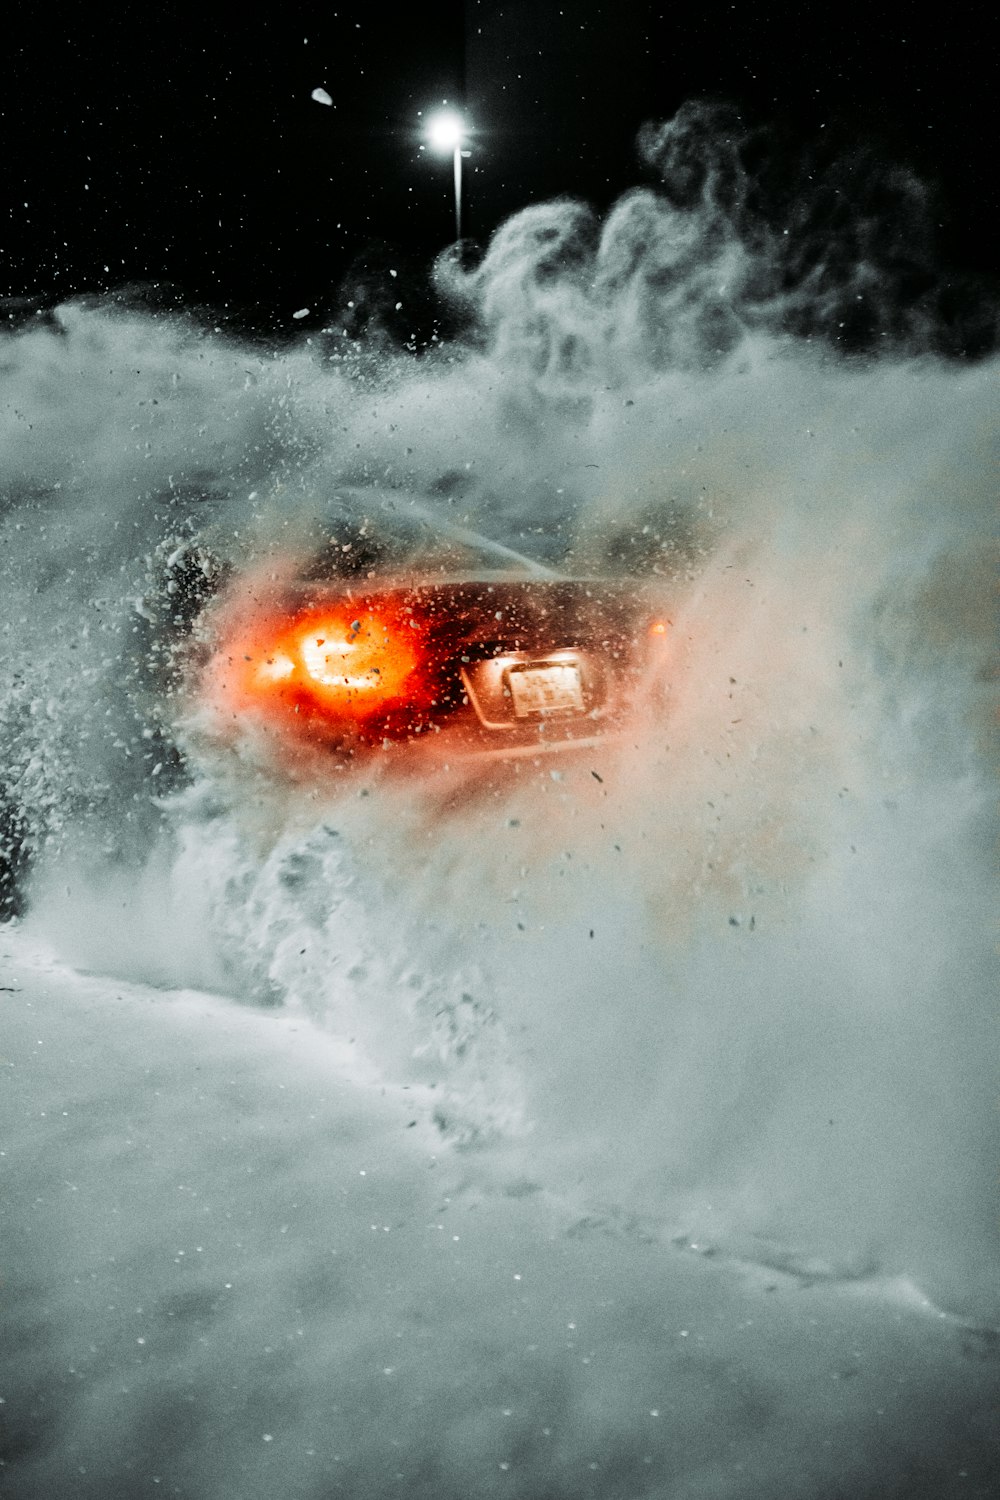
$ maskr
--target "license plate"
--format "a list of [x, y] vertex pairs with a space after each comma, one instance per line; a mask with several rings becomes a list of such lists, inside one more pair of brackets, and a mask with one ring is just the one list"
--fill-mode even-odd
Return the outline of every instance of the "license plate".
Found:
[[575, 663], [556, 663], [537, 666], [527, 666], [510, 670], [508, 679], [515, 717], [520, 718], [560, 711], [583, 711], [584, 707], [580, 669]]

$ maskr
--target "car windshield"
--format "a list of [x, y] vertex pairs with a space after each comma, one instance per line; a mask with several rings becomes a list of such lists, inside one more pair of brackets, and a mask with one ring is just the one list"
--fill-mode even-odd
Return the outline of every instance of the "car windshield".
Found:
[[330, 496], [321, 520], [324, 536], [306, 573], [311, 578], [386, 574], [476, 577], [498, 573], [540, 577], [554, 577], [551, 570], [504, 545], [435, 513], [427, 502], [405, 492], [352, 490], [340, 489]]

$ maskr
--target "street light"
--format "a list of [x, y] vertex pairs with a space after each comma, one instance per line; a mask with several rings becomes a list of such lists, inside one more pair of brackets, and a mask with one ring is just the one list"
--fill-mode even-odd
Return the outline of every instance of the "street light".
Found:
[[462, 225], [462, 159], [469, 156], [469, 152], [461, 147], [466, 134], [466, 127], [462, 116], [453, 109], [445, 108], [435, 113], [427, 122], [427, 138], [432, 148], [443, 154], [451, 153], [453, 157], [456, 239], [461, 239]]

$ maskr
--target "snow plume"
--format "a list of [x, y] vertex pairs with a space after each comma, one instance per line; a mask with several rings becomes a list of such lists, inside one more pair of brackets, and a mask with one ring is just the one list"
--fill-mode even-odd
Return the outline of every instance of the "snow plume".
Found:
[[733, 358], [753, 333], [820, 341], [849, 352], [984, 350], [996, 347], [997, 305], [961, 277], [942, 282], [934, 267], [929, 192], [903, 165], [887, 166], [866, 153], [830, 159], [744, 127], [734, 109], [693, 101], [667, 123], [645, 126], [639, 137], [639, 155], [659, 183], [626, 193], [602, 220], [584, 203], [567, 200], [538, 205], [518, 214], [496, 233], [479, 265], [465, 270], [460, 246], [443, 257], [436, 270], [443, 293], [468, 310], [501, 364], [521, 384], [555, 397], [589, 398], [593, 387], [628, 387], [652, 373], [717, 367]]
[[[577, 1213], [832, 1276], [907, 1273], [953, 1307], [986, 1305], [996, 1284], [994, 1060], [989, 1032], [994, 958], [989, 930], [989, 615], [984, 563], [995, 497], [995, 365], [937, 358], [932, 296], [895, 283], [875, 253], [880, 237], [857, 221], [821, 255], [830, 177], [783, 228], [758, 205], [769, 166], [726, 118], [695, 107], [641, 137], [664, 187], [628, 193], [601, 223], [578, 203], [536, 205], [499, 228], [478, 267], [439, 266], [439, 283], [469, 310], [468, 336], [421, 358], [382, 355], [321, 335], [279, 354], [147, 314], [73, 304], [6, 340], [3, 366], [4, 626], [13, 678], [4, 704], [6, 843], [28, 853], [29, 922], [78, 963], [296, 1009], [350, 1046], [355, 1073], [410, 1092], [477, 1179], [530, 1182]], [[217, 753], [192, 730], [190, 625], [203, 601], [233, 573], [291, 570], [369, 485], [398, 492], [513, 547], [574, 569], [662, 576], [675, 600], [668, 706], [593, 764], [487, 784], [276, 766], [247, 746]], [[858, 305], [847, 355], [838, 328]]]

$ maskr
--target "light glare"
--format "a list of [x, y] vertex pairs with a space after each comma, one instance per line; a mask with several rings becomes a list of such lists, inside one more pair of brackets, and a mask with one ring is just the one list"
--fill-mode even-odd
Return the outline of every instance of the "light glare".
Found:
[[444, 152], [452, 152], [460, 147], [464, 131], [464, 123], [461, 116], [455, 110], [443, 110], [434, 115], [428, 123], [428, 139], [433, 148]]

